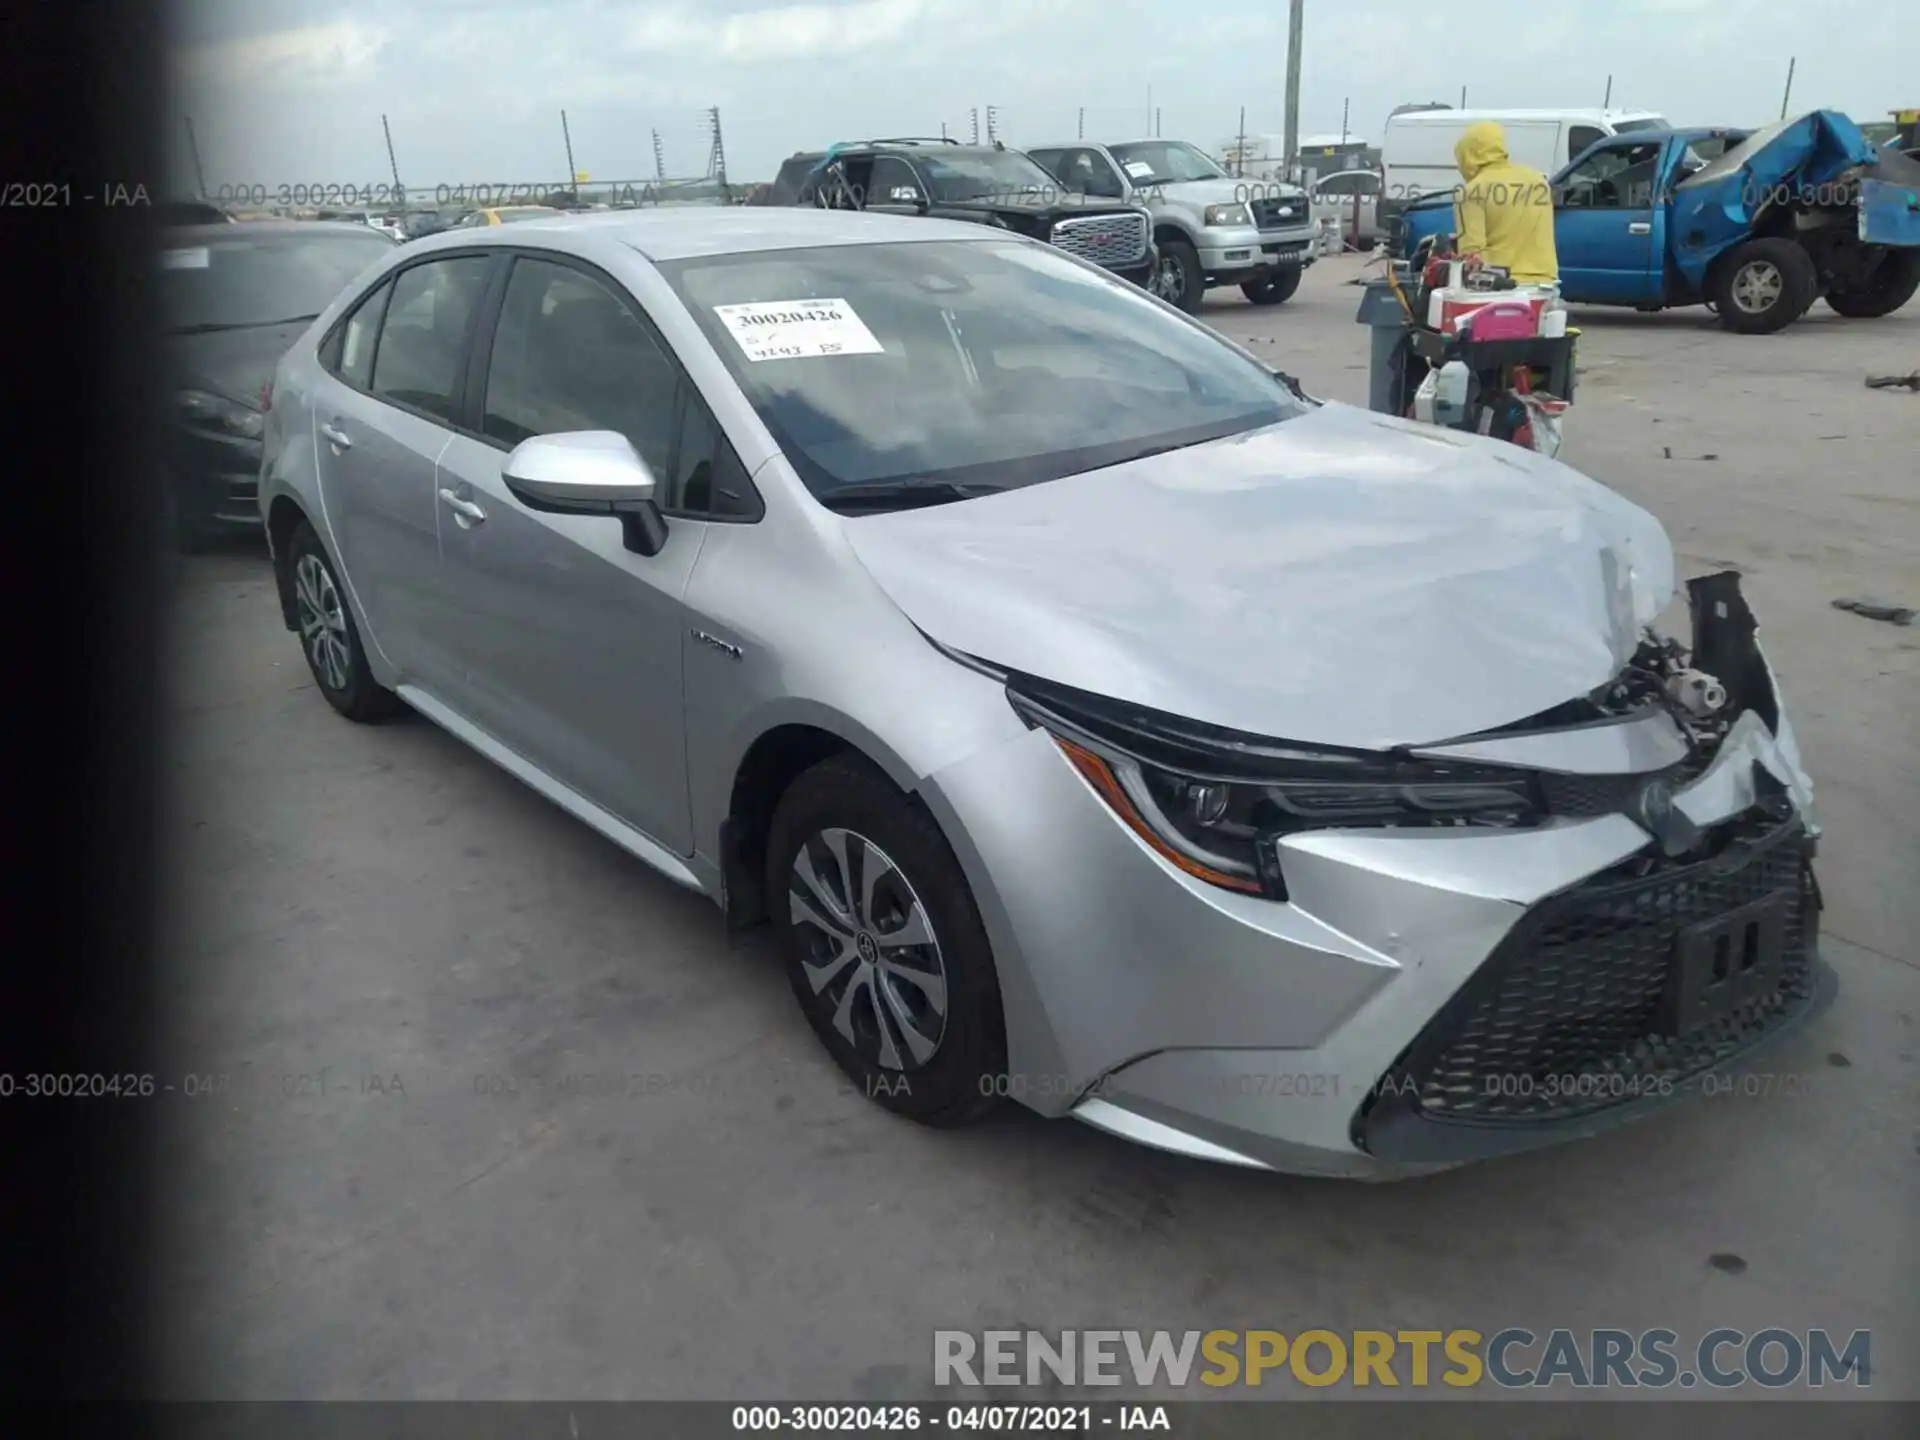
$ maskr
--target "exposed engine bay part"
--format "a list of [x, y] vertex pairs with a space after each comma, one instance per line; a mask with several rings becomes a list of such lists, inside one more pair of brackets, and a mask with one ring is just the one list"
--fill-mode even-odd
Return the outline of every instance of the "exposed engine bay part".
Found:
[[1703, 672], [1689, 668], [1668, 677], [1667, 692], [1671, 698], [1690, 714], [1696, 717], [1703, 717], [1719, 712], [1727, 703], [1727, 692], [1716, 678]]

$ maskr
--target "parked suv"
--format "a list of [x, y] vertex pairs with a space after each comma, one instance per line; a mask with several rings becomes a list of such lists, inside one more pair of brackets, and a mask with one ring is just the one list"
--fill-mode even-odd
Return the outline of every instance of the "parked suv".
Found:
[[1150, 289], [1162, 298], [1192, 314], [1208, 288], [1236, 284], [1255, 304], [1279, 304], [1293, 296], [1306, 266], [1312, 263], [1315, 226], [1305, 191], [1284, 182], [1236, 180], [1212, 158], [1188, 143], [1153, 139], [1109, 145], [1081, 143], [1037, 147], [1028, 152], [1068, 191], [1146, 205], [1152, 217], [1158, 262]]
[[[839, 146], [808, 163], [795, 203], [831, 209], [854, 209], [901, 215], [931, 216], [982, 223], [1045, 241], [1145, 287], [1154, 279], [1156, 259], [1152, 221], [1144, 205], [1122, 198], [1096, 199], [1066, 194], [1052, 176], [1022, 152], [1001, 145], [971, 146], [948, 140], [891, 139]], [[784, 166], [775, 190], [807, 156], [797, 155]]]

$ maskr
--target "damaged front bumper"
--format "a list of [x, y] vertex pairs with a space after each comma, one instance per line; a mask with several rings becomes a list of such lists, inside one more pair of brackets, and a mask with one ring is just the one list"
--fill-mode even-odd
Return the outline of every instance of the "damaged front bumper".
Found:
[[1812, 790], [1734, 576], [1695, 581], [1693, 663], [1724, 681], [1732, 721], [1706, 746], [1676, 716], [1655, 708], [1612, 721], [1480, 735], [1422, 752], [1527, 770], [1568, 800], [1541, 823], [1523, 828], [1323, 829], [1288, 835], [1277, 844], [1286, 898], [1235, 892], [1186, 872], [1127, 829], [1041, 728], [935, 774], [924, 791], [968, 871], [996, 952], [1007, 1019], [1010, 1094], [1045, 1114], [1067, 1114], [1140, 1143], [1208, 1159], [1291, 1172], [1388, 1179], [1590, 1135], [1671, 1101], [1805, 1022], [1833, 995], [1831, 973], [1818, 958]]

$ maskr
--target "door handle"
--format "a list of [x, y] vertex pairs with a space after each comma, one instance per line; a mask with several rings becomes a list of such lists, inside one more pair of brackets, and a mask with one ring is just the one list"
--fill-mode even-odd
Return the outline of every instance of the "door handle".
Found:
[[324, 423], [320, 428], [322, 435], [336, 448], [342, 450], [351, 448], [352, 442], [351, 438], [334, 423]]
[[1652, 227], [1650, 222], [1631, 222], [1627, 228], [1628, 234], [1636, 236], [1650, 235]]
[[463, 499], [452, 488], [441, 488], [438, 492], [439, 499], [448, 508], [453, 511], [458, 524], [465, 529], [482, 522], [486, 519], [486, 512], [476, 503]]

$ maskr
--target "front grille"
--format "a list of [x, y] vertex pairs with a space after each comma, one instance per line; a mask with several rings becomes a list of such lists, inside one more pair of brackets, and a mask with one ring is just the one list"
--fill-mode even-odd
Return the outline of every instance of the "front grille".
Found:
[[[1801, 823], [1751, 814], [1715, 832], [1724, 847], [1712, 858], [1685, 863], [1659, 861], [1651, 874], [1598, 876], [1544, 901], [1524, 917], [1463, 990], [1436, 1016], [1375, 1090], [1361, 1128], [1381, 1111], [1412, 1112], [1427, 1120], [1510, 1128], [1570, 1119], [1660, 1093], [1741, 1053], [1804, 1009], [1813, 996], [1817, 910], [1808, 839]], [[1767, 901], [1779, 907], [1784, 926], [1776, 984], [1745, 995], [1730, 1011], [1686, 1033], [1672, 1020], [1681, 931]]]
[[1563, 818], [1587, 818], [1618, 813], [1632, 813], [1634, 803], [1647, 785], [1658, 780], [1677, 793], [1705, 772], [1713, 758], [1711, 750], [1701, 747], [1679, 762], [1663, 770], [1614, 774], [1539, 772], [1538, 777], [1548, 813]]
[[1262, 230], [1299, 228], [1310, 224], [1310, 209], [1306, 199], [1281, 198], [1258, 198], [1251, 202], [1250, 208], [1257, 227]]
[[1110, 267], [1137, 265], [1145, 260], [1148, 247], [1148, 219], [1143, 213], [1113, 213], [1103, 215], [1066, 219], [1055, 224], [1050, 237], [1053, 244], [1069, 253], [1097, 264]]

